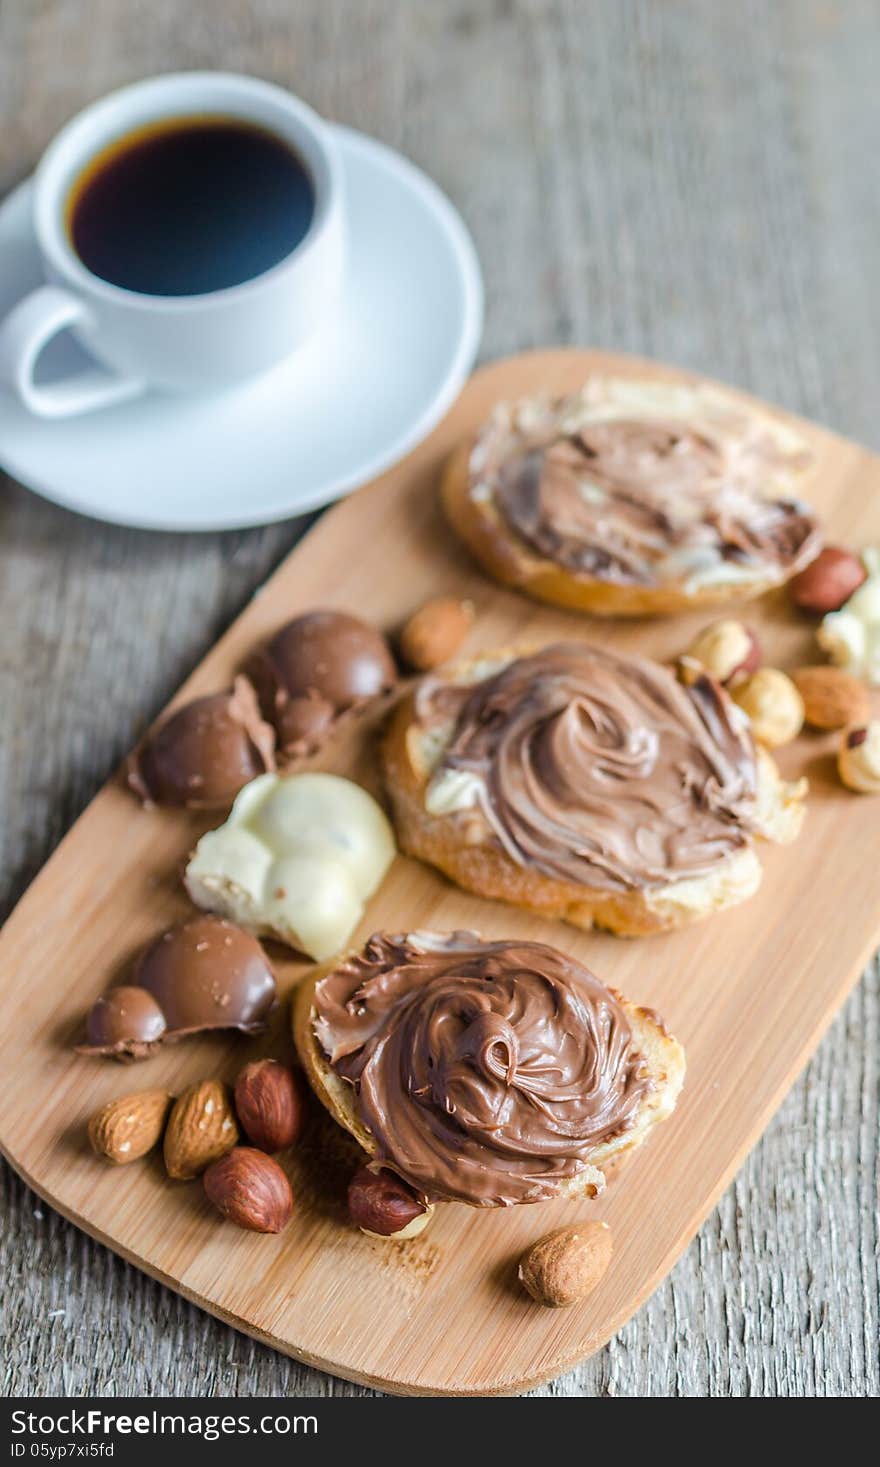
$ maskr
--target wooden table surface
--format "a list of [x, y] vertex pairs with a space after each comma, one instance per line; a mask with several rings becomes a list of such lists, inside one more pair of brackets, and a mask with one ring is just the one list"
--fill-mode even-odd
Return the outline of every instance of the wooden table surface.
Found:
[[[255, 72], [292, 87], [327, 115], [373, 133], [426, 167], [464, 212], [480, 251], [488, 294], [483, 359], [538, 345], [580, 343], [650, 354], [736, 383], [880, 449], [877, 409], [880, 365], [878, 133], [880, 9], [869, 0], [466, 0], [152, 0], [0, 0], [0, 194], [26, 175], [60, 123], [105, 90], [156, 71], [208, 67]], [[880, 972], [875, 961], [719, 1208], [654, 1299], [603, 1352], [537, 1395], [602, 1396], [875, 1396], [880, 1393], [877, 1122], [880, 1085]], [[302, 531], [301, 520], [250, 532], [174, 537], [105, 527], [51, 507], [0, 475], [0, 900], [4, 915], [131, 742]], [[370, 1395], [300, 1366], [222, 1325], [135, 1271], [63, 1221], [0, 1164], [0, 1388], [7, 1394]]]

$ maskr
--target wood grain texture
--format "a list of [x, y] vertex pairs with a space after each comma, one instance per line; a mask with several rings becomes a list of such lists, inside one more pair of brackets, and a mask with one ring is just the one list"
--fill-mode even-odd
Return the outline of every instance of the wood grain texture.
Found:
[[[487, 281], [486, 357], [540, 343], [578, 341], [643, 351], [722, 376], [880, 447], [875, 415], [880, 335], [877, 307], [876, 59], [880, 22], [873, 0], [756, 0], [736, 6], [596, 0], [328, 0], [131, 4], [126, 0], [4, 0], [0, 7], [0, 188], [24, 177], [57, 125], [108, 87], [156, 70], [207, 64], [250, 69], [293, 86], [326, 112], [401, 147], [446, 186], [474, 230]], [[876, 1395], [878, 1388], [877, 1120], [880, 1042], [880, 976], [873, 965], [775, 1122], [670, 1279], [605, 1351], [543, 1392], [573, 1395]], [[7, 482], [2, 493], [0, 831], [4, 905], [8, 907], [125, 749], [301, 530], [297, 523], [247, 534], [177, 539], [98, 527], [48, 507]], [[0, 1306], [5, 1389], [28, 1392], [361, 1393], [289, 1361], [212, 1321], [81, 1236], [4, 1171]]]

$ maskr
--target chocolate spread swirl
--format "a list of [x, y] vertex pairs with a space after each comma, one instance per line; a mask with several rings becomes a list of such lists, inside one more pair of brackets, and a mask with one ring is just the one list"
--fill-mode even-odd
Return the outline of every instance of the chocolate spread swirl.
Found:
[[317, 983], [314, 1031], [336, 1074], [354, 1087], [356, 1111], [376, 1142], [379, 1158], [430, 1199], [454, 1199], [485, 1207], [545, 1200], [588, 1165], [592, 1148], [632, 1127], [650, 1082], [620, 1002], [585, 967], [546, 945], [528, 942], [486, 942], [470, 932], [373, 936], [363, 950]]
[[756, 770], [754, 745], [736, 708], [715, 682], [704, 676], [688, 687], [670, 669], [644, 659], [619, 656], [581, 642], [557, 644], [515, 660], [476, 685], [463, 686], [428, 678], [416, 694], [416, 718], [424, 728], [454, 720], [451, 736], [427, 791], [427, 802], [448, 773], [467, 776], [472, 800], [487, 823], [487, 833], [513, 861], [557, 879], [610, 891], [661, 887], [677, 879], [705, 875], [727, 856], [748, 843], [755, 808]]
[[480, 477], [503, 521], [532, 551], [572, 571], [620, 584], [651, 585], [694, 578], [712, 583], [754, 577], [780, 580], [813, 559], [821, 545], [816, 519], [808, 507], [794, 497], [772, 497], [764, 492], [766, 484], [800, 466], [796, 455], [784, 453], [768, 434], [729, 440], [679, 421], [617, 419], [585, 423], [572, 432], [551, 417], [537, 430], [504, 445]]

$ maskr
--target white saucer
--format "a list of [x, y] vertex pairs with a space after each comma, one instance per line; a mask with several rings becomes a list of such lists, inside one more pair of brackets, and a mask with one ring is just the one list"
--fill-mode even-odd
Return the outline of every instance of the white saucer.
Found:
[[[57, 504], [114, 523], [164, 530], [210, 530], [256, 525], [307, 512], [347, 493], [400, 458], [428, 433], [455, 399], [476, 355], [482, 324], [482, 284], [477, 256], [464, 224], [445, 196], [420, 170], [382, 144], [339, 126], [351, 236], [349, 280], [338, 318], [288, 362], [241, 386], [208, 396], [173, 397], [153, 393], [131, 403], [65, 420], [47, 421], [32, 417], [12, 394], [0, 389], [0, 465], [19, 481]], [[0, 316], [42, 277], [30, 224], [30, 182], [25, 182], [0, 205]], [[67, 372], [84, 357], [70, 337], [50, 344], [40, 368], [47, 378]]]

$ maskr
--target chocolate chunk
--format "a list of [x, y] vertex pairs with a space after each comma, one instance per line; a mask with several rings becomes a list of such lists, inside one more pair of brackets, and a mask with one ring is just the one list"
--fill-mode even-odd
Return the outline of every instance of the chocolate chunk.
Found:
[[257, 688], [263, 714], [275, 727], [280, 748], [289, 758], [312, 752], [325, 741], [342, 715], [359, 707], [394, 686], [398, 674], [387, 642], [377, 629], [347, 613], [321, 609], [298, 617], [281, 628], [252, 662], [249, 672]]
[[140, 986], [124, 985], [112, 989], [98, 999], [88, 1015], [86, 1027], [88, 1044], [82, 1048], [89, 1051], [134, 1058], [145, 1057], [161, 1041], [167, 1030], [167, 1023], [161, 1007], [153, 996]]
[[231, 923], [213, 916], [200, 916], [162, 933], [137, 959], [130, 985], [114, 988], [97, 1000], [87, 1018], [87, 1044], [79, 1046], [80, 1052], [142, 1059], [159, 1043], [212, 1029], [237, 1029], [246, 1034], [260, 1032], [276, 1000], [276, 986], [273, 972], [259, 942], [249, 933]]
[[289, 698], [278, 711], [278, 737], [280, 746], [291, 754], [304, 753], [319, 746], [331, 732], [337, 714], [333, 704], [316, 693]]
[[130, 758], [127, 777], [129, 785], [146, 803], [211, 809], [228, 807], [241, 788], [256, 776], [275, 769], [273, 728], [261, 718], [256, 696], [247, 677], [237, 677], [232, 690], [196, 699], [175, 712]]
[[197, 917], [166, 932], [139, 957], [132, 980], [155, 998], [165, 1016], [170, 1033], [215, 1028], [237, 1028], [247, 1033], [260, 1031], [276, 997], [275, 977], [261, 946], [254, 936], [225, 919], [207, 915]]

